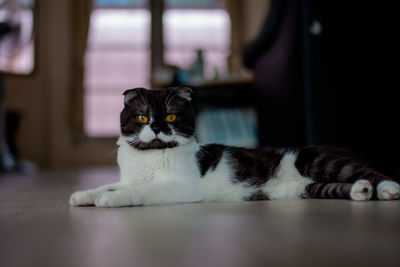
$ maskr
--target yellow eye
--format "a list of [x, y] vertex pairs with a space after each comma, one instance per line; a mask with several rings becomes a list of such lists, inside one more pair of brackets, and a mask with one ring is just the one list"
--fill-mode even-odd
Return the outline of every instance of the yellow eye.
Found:
[[171, 122], [175, 121], [176, 117], [176, 114], [170, 113], [172, 114], [167, 115], [166, 120], [167, 122]]
[[144, 115], [140, 115], [138, 116], [137, 117], [138, 121], [143, 124], [148, 122], [148, 117]]

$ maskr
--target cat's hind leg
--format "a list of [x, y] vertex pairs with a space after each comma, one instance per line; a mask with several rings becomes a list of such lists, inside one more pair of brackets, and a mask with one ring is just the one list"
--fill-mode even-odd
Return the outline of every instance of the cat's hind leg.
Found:
[[377, 187], [377, 196], [379, 200], [394, 200], [399, 199], [400, 195], [400, 185], [394, 181], [385, 180], [381, 182], [380, 182]]
[[374, 199], [385, 200], [394, 200], [399, 199], [400, 195], [400, 187], [399, 183], [395, 180], [391, 178], [379, 173], [375, 171], [371, 171], [371, 172], [364, 175], [362, 179], [368, 180], [373, 186], [376, 189], [373, 196]]
[[70, 196], [69, 203], [72, 206], [91, 206], [95, 204], [95, 199], [96, 199], [98, 195], [105, 192], [118, 190], [125, 187], [120, 183], [115, 183], [111, 184], [105, 185], [99, 187], [95, 189], [88, 190], [75, 192]]
[[325, 184], [331, 184], [328, 182], [354, 184], [353, 191], [353, 200], [365, 200], [360, 190], [366, 190], [369, 195], [371, 190], [363, 188], [367, 180], [372, 186], [372, 199], [387, 200], [392, 200], [399, 199], [400, 195], [400, 187], [399, 182], [392, 178], [386, 176], [368, 167], [361, 161], [347, 152], [339, 149], [324, 147], [309, 147], [302, 150], [297, 157], [295, 165], [301, 175], [311, 178], [318, 183], [323, 183], [320, 185], [312, 185], [316, 190]]
[[357, 181], [352, 185], [351, 189], [350, 194], [351, 199], [357, 201], [367, 201], [371, 199], [373, 194], [373, 188], [372, 184], [368, 180], [362, 179]]

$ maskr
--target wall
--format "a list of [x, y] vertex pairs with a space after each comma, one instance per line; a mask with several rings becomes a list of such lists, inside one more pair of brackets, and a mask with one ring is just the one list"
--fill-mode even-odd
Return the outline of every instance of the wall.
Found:
[[267, 15], [270, 7], [271, 0], [252, 0], [248, 1], [245, 1], [244, 10], [243, 8], [244, 18], [244, 23], [243, 27], [247, 30], [244, 31], [244, 38], [243, 36], [244, 43], [248, 43], [258, 36], [259, 33]]
[[73, 70], [71, 44], [71, 20], [73, 16], [70, 7], [70, 1], [66, 0], [38, 0], [38, 6], [37, 59], [37, 68], [33, 74], [28, 77], [16, 76], [6, 76], [6, 84], [8, 91], [7, 107], [21, 111], [23, 119], [18, 138], [18, 145], [23, 157], [36, 163], [41, 167], [65, 167], [82, 166], [96, 164], [115, 164], [115, 154], [111, 153], [115, 150], [114, 142], [96, 143], [83, 143], [73, 138], [71, 128], [71, 110], [75, 104], [70, 102], [72, 98], [71, 77]]

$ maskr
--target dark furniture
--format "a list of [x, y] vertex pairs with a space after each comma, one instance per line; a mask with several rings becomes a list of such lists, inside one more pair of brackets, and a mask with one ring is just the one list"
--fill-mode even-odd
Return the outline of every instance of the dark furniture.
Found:
[[386, 174], [398, 177], [400, 173], [398, 152], [399, 148], [399, 133], [397, 125], [400, 112], [396, 94], [399, 82], [395, 73], [398, 69], [395, 58], [398, 48], [394, 35], [398, 32], [394, 4], [364, 1], [341, 1], [293, 0], [272, 0], [270, 12], [259, 37], [244, 50], [244, 63], [255, 72], [256, 86], [260, 101], [259, 107], [260, 135], [261, 144], [266, 145], [290, 146], [295, 145], [330, 145], [350, 148], [365, 158], [375, 167]]

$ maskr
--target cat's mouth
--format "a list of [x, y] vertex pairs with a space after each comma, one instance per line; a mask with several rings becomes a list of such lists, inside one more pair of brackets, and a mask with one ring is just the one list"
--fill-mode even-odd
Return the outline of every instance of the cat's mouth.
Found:
[[141, 150], [158, 149], [162, 149], [171, 148], [175, 147], [179, 145], [179, 143], [175, 141], [167, 142], [160, 140], [162, 139], [156, 138], [148, 142], [131, 142], [129, 143], [133, 148]]
[[160, 146], [163, 142], [164, 143], [161, 139], [157, 137], [158, 138], [153, 139], [150, 143], [151, 143], [156, 146]]

